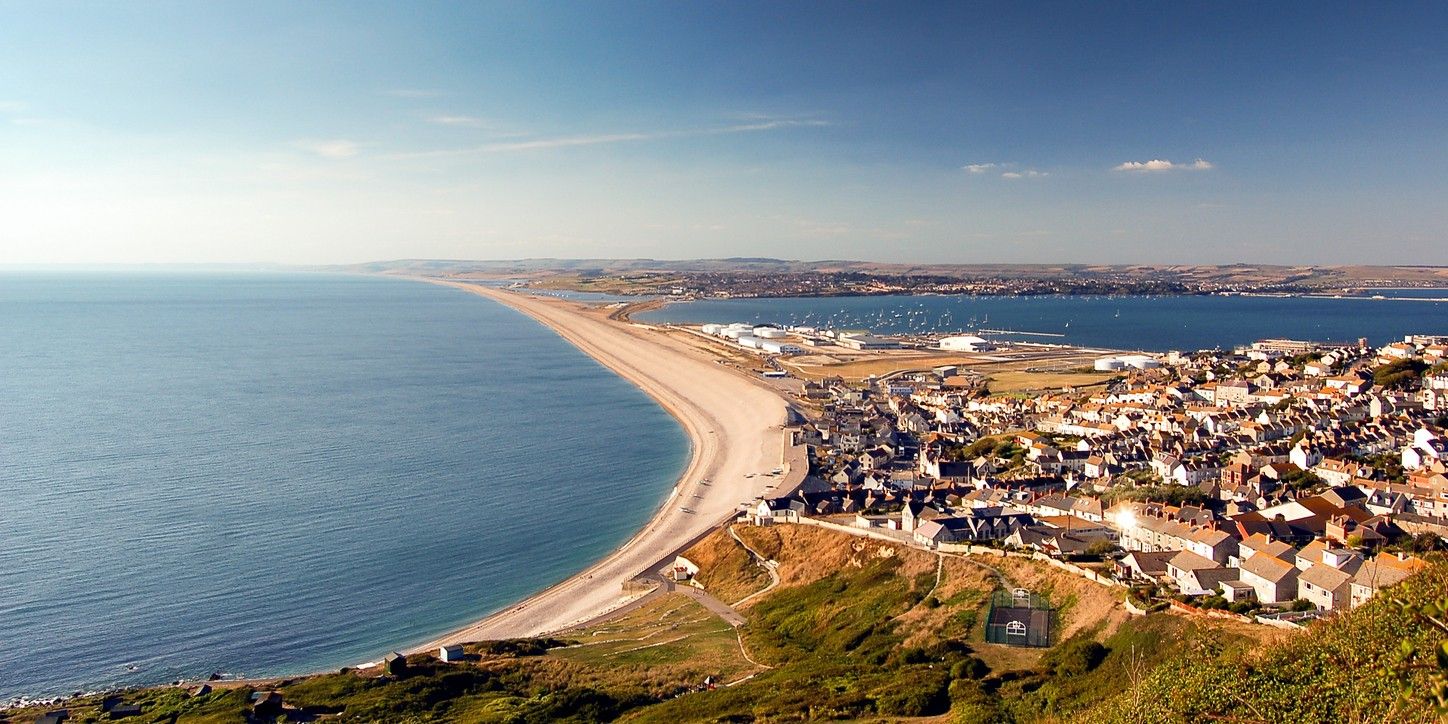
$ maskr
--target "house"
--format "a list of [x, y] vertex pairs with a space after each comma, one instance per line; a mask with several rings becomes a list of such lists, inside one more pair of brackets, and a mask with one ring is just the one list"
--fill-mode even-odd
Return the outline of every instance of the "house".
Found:
[[1263, 552], [1259, 552], [1244, 560], [1239, 569], [1239, 580], [1253, 588], [1257, 600], [1263, 603], [1277, 603], [1289, 601], [1297, 597], [1299, 571], [1290, 560]]
[[908, 533], [912, 533], [917, 530], [922, 523], [945, 517], [945, 513], [922, 502], [916, 501], [910, 501], [905, 504], [901, 511], [901, 530]]
[[1427, 566], [1426, 562], [1419, 558], [1381, 555], [1372, 560], [1365, 562], [1353, 577], [1350, 586], [1349, 605], [1355, 608], [1370, 600], [1378, 591], [1396, 584]]
[[1214, 561], [1187, 550], [1183, 550], [1176, 553], [1167, 563], [1167, 574], [1182, 593], [1188, 595], [1203, 595], [1215, 592], [1223, 581], [1236, 580], [1236, 571], [1225, 567]]
[[1350, 584], [1354, 575], [1347, 572], [1323, 563], [1313, 563], [1307, 569], [1300, 572], [1298, 576], [1298, 597], [1306, 599], [1311, 602], [1320, 610], [1341, 610], [1348, 606], [1350, 599]]
[[461, 645], [449, 645], [440, 647], [438, 656], [439, 660], [449, 663], [463, 661], [465, 657], [464, 650]]
[[999, 508], [973, 508], [959, 516], [939, 518], [923, 522], [915, 529], [913, 537], [916, 542], [934, 548], [941, 543], [974, 542], [1006, 539], [1021, 527], [1030, 524], [1033, 518], [1023, 513], [1008, 513]]
[[803, 501], [796, 498], [779, 498], [759, 499], [756, 503], [754, 509], [754, 524], [762, 526], [771, 524], [777, 521], [798, 521], [807, 511], [807, 506]]
[[1170, 559], [1176, 555], [1177, 551], [1162, 551], [1156, 552], [1132, 551], [1115, 563], [1115, 570], [1117, 577], [1123, 580], [1156, 583], [1161, 581], [1167, 574], [1167, 566]]
[[400, 676], [407, 674], [408, 665], [405, 656], [395, 651], [386, 655], [383, 660], [382, 668], [385, 675]]
[[1220, 583], [1219, 588], [1223, 597], [1228, 601], [1233, 603], [1237, 602], [1254, 600], [1256, 596], [1254, 587], [1240, 580], [1227, 580]]
[[[283, 697], [281, 693], [274, 691], [257, 691], [250, 694], [250, 699], [253, 715], [269, 720], [282, 712]], [[400, 656], [394, 652], [391, 656]]]

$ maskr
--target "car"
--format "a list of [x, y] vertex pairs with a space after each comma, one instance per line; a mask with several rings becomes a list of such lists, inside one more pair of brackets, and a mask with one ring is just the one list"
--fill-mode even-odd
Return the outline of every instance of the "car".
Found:
[[688, 514], [693, 514], [696, 512], [694, 509], [687, 507], [681, 507], [681, 511]]

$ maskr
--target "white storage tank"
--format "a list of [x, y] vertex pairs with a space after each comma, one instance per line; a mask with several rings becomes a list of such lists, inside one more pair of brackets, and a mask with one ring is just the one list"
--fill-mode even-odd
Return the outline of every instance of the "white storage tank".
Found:
[[750, 348], [759, 348], [761, 340], [756, 337], [748, 335], [743, 335], [738, 337], [738, 343], [742, 346]]
[[1138, 369], [1150, 369], [1160, 367], [1160, 362], [1154, 358], [1146, 355], [1126, 355], [1118, 358], [1124, 365]]
[[785, 333], [783, 330], [769, 326], [760, 326], [753, 329], [753, 336], [766, 339], [775, 339], [784, 337]]
[[720, 335], [724, 337], [737, 340], [741, 338], [741, 336], [745, 336], [746, 330], [745, 330], [732, 327], [721, 330]]
[[1128, 365], [1122, 360], [1115, 357], [1103, 357], [1095, 360], [1093, 366], [1096, 371], [1118, 371], [1123, 369]]
[[711, 323], [709, 324], [705, 324], [700, 328], [705, 334], [712, 335], [718, 335], [724, 328], [723, 324]]

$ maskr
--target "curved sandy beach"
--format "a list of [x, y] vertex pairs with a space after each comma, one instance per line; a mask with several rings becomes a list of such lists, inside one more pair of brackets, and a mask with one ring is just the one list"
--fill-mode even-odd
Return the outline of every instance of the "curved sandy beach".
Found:
[[765, 492], [765, 486], [781, 480], [760, 474], [781, 465], [787, 407], [782, 397], [659, 332], [644, 327], [606, 320], [603, 314], [572, 303], [503, 291], [473, 284], [423, 279], [485, 296], [531, 316], [616, 373], [641, 388], [680, 421], [692, 444], [692, 458], [672, 495], [643, 529], [613, 553], [576, 575], [491, 616], [412, 650], [419, 651], [460, 642], [540, 635], [555, 632], [607, 613], [634, 598], [623, 593], [623, 584], [652, 569], [679, 548], [737, 512], [739, 504]]

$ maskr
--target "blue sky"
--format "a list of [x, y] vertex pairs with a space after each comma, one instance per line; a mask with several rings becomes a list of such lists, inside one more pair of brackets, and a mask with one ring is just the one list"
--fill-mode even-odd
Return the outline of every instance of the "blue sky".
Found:
[[0, 263], [241, 262], [331, 263], [397, 258], [656, 257], [767, 256], [925, 262], [1448, 263], [1448, 4], [1137, 3], [1133, 4], [903, 3], [19, 3], [0, 0]]

